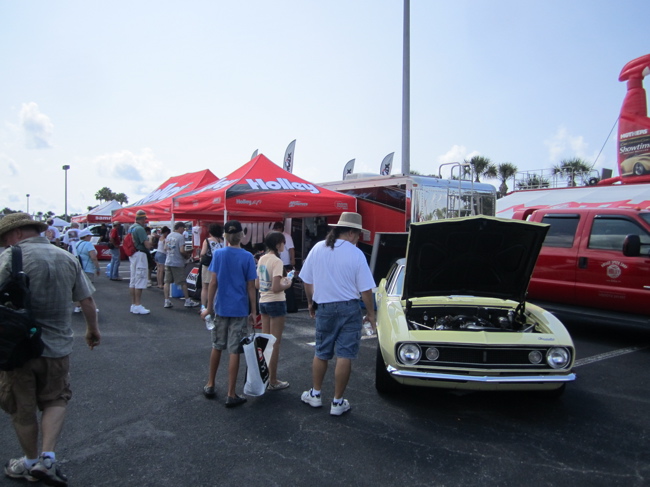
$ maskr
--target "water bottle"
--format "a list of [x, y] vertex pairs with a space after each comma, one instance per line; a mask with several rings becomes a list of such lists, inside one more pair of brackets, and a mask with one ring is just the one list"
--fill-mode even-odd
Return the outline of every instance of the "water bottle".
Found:
[[295, 270], [292, 270], [288, 272], [286, 277], [290, 280], [292, 280], [293, 279], [295, 274]]
[[205, 321], [206, 329], [210, 331], [214, 329], [215, 327], [215, 322], [213, 318], [209, 313], [207, 316], [206, 314]]
[[364, 315], [363, 324], [363, 331], [366, 336], [372, 336], [374, 333], [374, 331], [371, 324]]

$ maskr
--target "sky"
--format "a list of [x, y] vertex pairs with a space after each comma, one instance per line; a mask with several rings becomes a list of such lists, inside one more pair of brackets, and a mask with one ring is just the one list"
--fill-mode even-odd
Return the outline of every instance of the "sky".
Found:
[[[239, 2], [218, 0], [56, 0], [0, 0], [0, 208], [23, 210], [64, 213], [67, 164], [67, 213], [83, 213], [99, 203], [94, 194], [105, 186], [135, 202], [172, 176], [208, 169], [221, 179], [249, 160], [256, 149], [281, 166], [286, 146], [295, 139], [294, 174], [315, 183], [340, 180], [346, 162], [355, 158], [355, 172], [378, 173], [384, 156], [394, 151], [393, 174], [402, 172], [402, 131], [403, 0], [248, 0]], [[441, 164], [483, 155], [497, 164], [510, 161], [521, 171], [551, 168], [565, 158], [580, 157], [600, 168], [616, 169], [616, 122], [627, 87], [617, 79], [625, 63], [650, 52], [647, 29], [650, 5], [646, 0], [453, 0], [410, 0], [410, 168], [424, 174], [437, 174]]]

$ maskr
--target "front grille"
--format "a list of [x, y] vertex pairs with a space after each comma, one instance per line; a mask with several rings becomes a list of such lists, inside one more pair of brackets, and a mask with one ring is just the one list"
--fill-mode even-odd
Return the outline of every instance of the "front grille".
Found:
[[[493, 368], [515, 368], [550, 369], [545, 360], [548, 347], [490, 347], [468, 346], [453, 346], [443, 345], [421, 344], [422, 356], [417, 365], [443, 366], [450, 367]], [[438, 360], [432, 361], [426, 358], [426, 349], [433, 346], [438, 349], [440, 354]], [[529, 353], [534, 350], [540, 351], [543, 358], [541, 364], [530, 364]]]

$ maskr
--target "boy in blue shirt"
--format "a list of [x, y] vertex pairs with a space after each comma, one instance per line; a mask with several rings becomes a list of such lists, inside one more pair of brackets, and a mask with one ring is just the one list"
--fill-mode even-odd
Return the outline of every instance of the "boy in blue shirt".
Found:
[[215, 327], [212, 331], [212, 349], [210, 359], [210, 369], [208, 382], [204, 388], [204, 395], [209, 398], [215, 397], [214, 386], [215, 378], [223, 350], [227, 350], [229, 354], [228, 391], [225, 407], [231, 408], [245, 403], [246, 399], [237, 395], [235, 391], [239, 367], [240, 355], [244, 351], [239, 341], [248, 335], [248, 325], [254, 326], [257, 314], [255, 280], [257, 276], [254, 256], [240, 246], [243, 235], [242, 227], [239, 221], [233, 220], [224, 224], [224, 236], [228, 246], [214, 252], [209, 271], [213, 273], [208, 290], [208, 307], [200, 313], [203, 320], [209, 314], [215, 318]]

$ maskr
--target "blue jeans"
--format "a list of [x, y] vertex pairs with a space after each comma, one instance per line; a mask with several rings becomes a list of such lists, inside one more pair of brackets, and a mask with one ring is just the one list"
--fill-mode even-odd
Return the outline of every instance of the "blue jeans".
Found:
[[119, 277], [120, 255], [120, 248], [119, 247], [110, 250], [111, 254], [111, 260], [110, 264], [111, 266], [110, 279], [116, 279]]
[[316, 357], [322, 360], [331, 360], [336, 350], [336, 356], [342, 358], [353, 359], [357, 357], [360, 344], [362, 323], [362, 313], [359, 300], [351, 300], [331, 303], [318, 303], [316, 314], [316, 346], [315, 353]]

